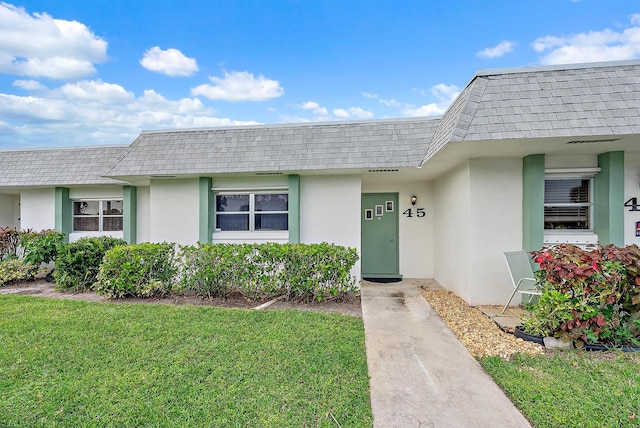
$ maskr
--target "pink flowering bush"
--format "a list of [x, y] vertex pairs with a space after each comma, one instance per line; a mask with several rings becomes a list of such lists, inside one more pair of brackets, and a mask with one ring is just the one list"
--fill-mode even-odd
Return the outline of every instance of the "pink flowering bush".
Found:
[[640, 345], [640, 248], [635, 245], [622, 248], [611, 245], [600, 246], [584, 249], [568, 244], [563, 244], [532, 252], [533, 259], [541, 268], [535, 273], [542, 295], [537, 302], [528, 306], [531, 316], [522, 323], [526, 332], [544, 336], [552, 336], [573, 341], [578, 348], [585, 344]]

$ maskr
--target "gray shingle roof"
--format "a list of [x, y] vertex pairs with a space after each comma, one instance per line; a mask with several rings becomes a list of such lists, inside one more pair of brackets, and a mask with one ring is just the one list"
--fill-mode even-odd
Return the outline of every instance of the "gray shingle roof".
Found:
[[358, 122], [240, 127], [208, 129], [143, 132], [132, 144], [130, 149], [122, 159], [107, 175], [111, 177], [124, 177], [158, 175], [283, 171], [297, 171], [418, 166], [437, 126], [438, 119], [410, 119]]
[[478, 73], [444, 115], [425, 157], [425, 162], [450, 141], [497, 140], [503, 139], [619, 135], [640, 133], [640, 61], [626, 61], [617, 63], [577, 65], [482, 71]]
[[123, 183], [113, 178], [160, 175], [303, 171], [411, 167], [427, 161], [450, 142], [558, 137], [580, 137], [640, 134], [640, 60], [627, 62], [479, 71], [442, 118], [420, 118], [354, 122], [343, 122], [143, 132], [129, 147], [115, 146], [34, 150], [0, 151], [0, 186], [37, 186]]
[[56, 186], [90, 184], [124, 184], [121, 181], [103, 177], [116, 163], [127, 150], [127, 146], [106, 146], [102, 147], [82, 148], [73, 147], [49, 149], [25, 150], [12, 150], [0, 151], [0, 186]]

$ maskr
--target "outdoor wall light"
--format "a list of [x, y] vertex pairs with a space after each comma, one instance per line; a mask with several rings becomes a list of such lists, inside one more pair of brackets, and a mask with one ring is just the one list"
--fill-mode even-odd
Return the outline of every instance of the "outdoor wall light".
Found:
[[411, 198], [411, 204], [415, 206], [417, 202], [417, 196], [415, 195], [414, 194]]

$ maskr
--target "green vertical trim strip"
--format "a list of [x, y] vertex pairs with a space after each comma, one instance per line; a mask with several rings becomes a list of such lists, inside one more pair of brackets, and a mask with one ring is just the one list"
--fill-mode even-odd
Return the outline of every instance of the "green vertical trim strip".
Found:
[[69, 189], [64, 187], [55, 187], [55, 228], [58, 232], [62, 232], [64, 235], [65, 242], [69, 242], [69, 235], [72, 231], [72, 202], [69, 196]]
[[290, 243], [300, 243], [300, 176], [296, 174], [288, 175], [288, 217], [289, 239]]
[[214, 229], [213, 211], [212, 208], [214, 199], [212, 190], [213, 180], [209, 177], [199, 177], [199, 243], [212, 243], [212, 236]]
[[130, 244], [134, 244], [137, 243], [137, 187], [133, 186], [123, 186], [123, 239]]
[[603, 244], [613, 244], [617, 246], [624, 246], [624, 151], [609, 152], [598, 155], [598, 165], [601, 170], [594, 178], [594, 231], [598, 236], [598, 243]]
[[542, 154], [533, 154], [523, 158], [523, 217], [522, 221], [523, 235], [522, 245], [525, 251], [531, 251], [541, 249], [544, 243], [544, 191], [545, 169], [545, 156]]

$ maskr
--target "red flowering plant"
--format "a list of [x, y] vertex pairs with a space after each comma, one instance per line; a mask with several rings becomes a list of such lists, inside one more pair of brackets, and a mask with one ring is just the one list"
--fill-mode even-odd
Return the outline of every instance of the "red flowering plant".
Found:
[[640, 345], [640, 248], [634, 245], [622, 248], [611, 245], [591, 247], [584, 249], [568, 244], [563, 244], [545, 248], [532, 252], [533, 260], [541, 266], [535, 275], [542, 293], [537, 303], [527, 306], [532, 315], [522, 323], [527, 333], [556, 337], [566, 340], [572, 340], [578, 348], [587, 343]]

